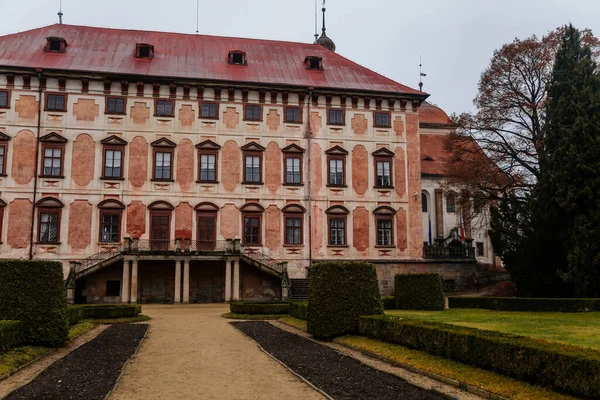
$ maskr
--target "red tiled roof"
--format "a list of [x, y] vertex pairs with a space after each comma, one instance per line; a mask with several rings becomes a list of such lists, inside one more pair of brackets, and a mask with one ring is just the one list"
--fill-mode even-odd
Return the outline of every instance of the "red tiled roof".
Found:
[[421, 163], [421, 173], [428, 175], [445, 175], [447, 172], [445, 161], [449, 154], [446, 147], [446, 141], [448, 137], [447, 135], [426, 134], [421, 134], [420, 137]]
[[[18, 67], [117, 74], [126, 74], [167, 78], [183, 78], [233, 82], [253, 83], [380, 92], [387, 92], [426, 96], [426, 94], [393, 81], [318, 45], [278, 41], [116, 29], [57, 24], [0, 37], [0, 66]], [[64, 38], [69, 45], [65, 54], [45, 53], [46, 37], [55, 36]], [[153, 60], [134, 59], [136, 43], [154, 44], [155, 56]], [[228, 65], [227, 60], [228, 53], [233, 50], [240, 50], [247, 53], [248, 66]], [[312, 71], [305, 68], [304, 61], [307, 56], [317, 56], [323, 59], [324, 71]]]
[[446, 113], [442, 109], [427, 102], [423, 102], [423, 103], [419, 108], [419, 119], [420, 123], [437, 124], [452, 124], [452, 122]]

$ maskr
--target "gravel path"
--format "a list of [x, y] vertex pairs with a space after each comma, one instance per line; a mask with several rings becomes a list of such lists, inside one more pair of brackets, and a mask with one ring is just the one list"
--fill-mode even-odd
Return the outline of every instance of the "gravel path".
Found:
[[103, 399], [114, 386], [120, 374], [124, 364], [136, 350], [147, 329], [147, 325], [114, 325], [107, 329], [94, 339], [84, 344], [49, 367], [36, 378], [26, 385], [9, 395], [5, 400], [30, 399], [84, 399], [88, 400]]
[[138, 352], [129, 362], [120, 381], [111, 396], [110, 400], [163, 399], [200, 399], [238, 400], [250, 399], [320, 400], [324, 397], [261, 351], [252, 340], [241, 334], [219, 315], [228, 312], [228, 305], [143, 305], [143, 313], [152, 317], [148, 333]]
[[254, 321], [250, 322], [235, 322], [231, 324], [258, 342], [265, 350], [284, 363], [294, 371], [337, 400], [364, 399], [390, 400], [395, 399], [411, 400], [416, 399], [427, 399], [436, 400], [445, 398], [438, 394], [416, 387], [397, 377], [370, 367], [353, 358], [344, 355], [328, 347], [278, 328], [266, 322]]

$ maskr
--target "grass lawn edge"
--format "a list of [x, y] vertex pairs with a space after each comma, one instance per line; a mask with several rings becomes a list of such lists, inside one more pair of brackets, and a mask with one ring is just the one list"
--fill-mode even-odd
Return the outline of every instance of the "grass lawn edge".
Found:
[[269, 315], [271, 314], [240, 314], [234, 313], [228, 312], [230, 313], [225, 313], [221, 315], [222, 318], [238, 320], [278, 320], [282, 318], [287, 317], [287, 315], [275, 314]]

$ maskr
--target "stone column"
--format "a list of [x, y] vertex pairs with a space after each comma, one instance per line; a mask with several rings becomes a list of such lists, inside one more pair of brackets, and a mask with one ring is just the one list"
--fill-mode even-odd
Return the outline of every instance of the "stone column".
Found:
[[189, 293], [190, 285], [189, 281], [190, 269], [190, 261], [185, 259], [184, 263], [183, 284], [183, 303], [188, 305], [189, 301]]
[[124, 303], [128, 303], [129, 301], [130, 278], [129, 264], [129, 260], [125, 260], [123, 263], [122, 289], [121, 294], [121, 302]]
[[175, 272], [175, 282], [174, 299], [174, 303], [176, 304], [181, 302], [181, 265], [182, 261], [178, 260], [176, 261]]
[[233, 278], [232, 297], [232, 301], [236, 301], [240, 300], [240, 275], [239, 260], [237, 259], [233, 261], [234, 266], [233, 269]]
[[137, 303], [138, 280], [138, 261], [139, 260], [135, 259], [132, 261], [131, 278], [131, 291], [130, 302], [133, 303]]
[[444, 208], [443, 207], [443, 194], [442, 189], [434, 189], [435, 198], [435, 202], [432, 203], [435, 204], [435, 218], [436, 230], [435, 235], [439, 238], [443, 238], [445, 235], [444, 229], [443, 212]]
[[227, 302], [231, 301], [231, 294], [232, 288], [231, 284], [232, 284], [231, 280], [232, 270], [232, 264], [233, 262], [229, 260], [226, 261], [225, 278], [225, 301]]

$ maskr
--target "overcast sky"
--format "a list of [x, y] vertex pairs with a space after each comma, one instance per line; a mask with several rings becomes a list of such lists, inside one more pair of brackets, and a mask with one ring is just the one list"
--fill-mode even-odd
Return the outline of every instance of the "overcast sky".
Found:
[[[430, 101], [444, 108], [448, 113], [472, 110], [480, 74], [487, 66], [494, 50], [518, 37], [524, 38], [534, 34], [540, 36], [561, 25], [571, 22], [578, 28], [591, 28], [596, 35], [600, 35], [600, 0], [327, 0], [327, 34], [335, 41], [338, 53], [408, 86], [417, 88], [419, 77], [419, 56], [423, 55], [424, 91], [431, 94]], [[203, 34], [309, 42], [314, 41], [314, 0], [200, 0], [199, 32]], [[69, 24], [189, 33], [196, 31], [196, 0], [63, 0], [63, 22]], [[56, 23], [59, 0], [0, 0], [0, 34], [8, 34]], [[321, 22], [319, 10], [319, 32]]]

